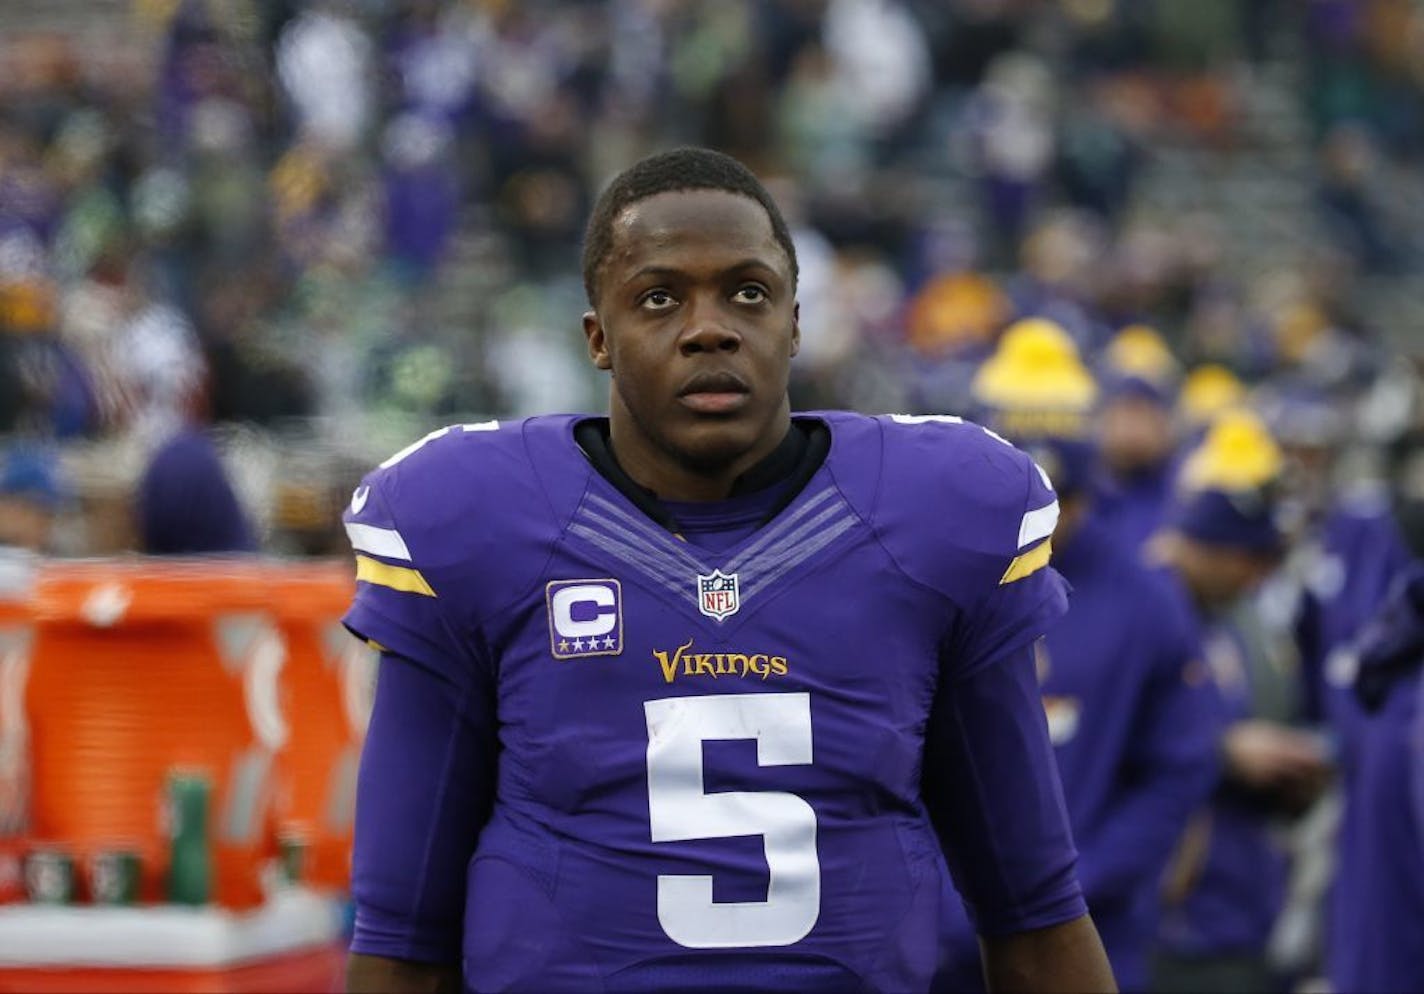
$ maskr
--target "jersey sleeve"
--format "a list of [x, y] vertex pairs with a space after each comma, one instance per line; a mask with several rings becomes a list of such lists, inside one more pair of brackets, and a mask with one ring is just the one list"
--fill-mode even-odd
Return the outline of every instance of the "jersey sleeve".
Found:
[[496, 728], [493, 683], [479, 674], [460, 688], [414, 660], [383, 652], [378, 674], [375, 701], [359, 769], [352, 869], [352, 890], [356, 911], [351, 951], [362, 954], [433, 963], [457, 963], [461, 959], [467, 866], [489, 812], [496, 778]]
[[987, 566], [981, 573], [978, 589], [964, 597], [968, 608], [959, 614], [943, 662], [945, 679], [954, 682], [975, 674], [995, 660], [1012, 656], [1017, 650], [1033, 643], [1068, 609], [1069, 584], [1051, 567], [1052, 537], [1059, 515], [1057, 496], [1047, 475], [1027, 456], [1013, 450], [1020, 475], [1020, 494], [1003, 508], [988, 507], [983, 524]]
[[1067, 608], [1068, 584], [1051, 568], [1052, 536], [1059, 518], [1059, 504], [1050, 479], [1025, 453], [983, 427], [948, 416], [892, 416], [881, 421], [884, 443], [881, 478], [873, 515], [883, 547], [911, 580], [940, 594], [946, 601], [941, 678], [951, 682], [972, 675], [990, 662], [1036, 640]]
[[467, 866], [491, 807], [498, 757], [494, 670], [475, 637], [458, 621], [479, 608], [480, 593], [449, 567], [452, 561], [479, 561], [468, 553], [474, 537], [451, 530], [460, 517], [454, 508], [439, 516], [431, 498], [449, 492], [455, 451], [419, 442], [413, 458], [401, 453], [368, 476], [355, 492], [343, 520], [355, 556], [357, 591], [343, 622], [350, 631], [383, 650], [373, 711], [362, 754], [358, 782], [351, 886], [357, 914], [351, 950], [362, 954], [435, 963], [459, 963], [462, 945]]
[[923, 795], [958, 891], [979, 935], [994, 936], [1048, 927], [1076, 919], [1088, 911], [1074, 870], [1077, 858], [1039, 690], [1032, 645], [1011, 645], [954, 685], [940, 687], [927, 729]]
[[415, 551], [433, 539], [420, 533], [420, 521], [405, 522], [398, 513], [399, 480], [393, 470], [381, 469], [370, 474], [356, 490], [342, 520], [355, 556], [357, 591], [342, 623], [358, 637], [403, 658], [416, 661], [458, 683], [463, 679], [459, 672], [469, 667], [468, 651], [447, 620], [449, 616], [428, 570], [423, 569]]
[[1027, 455], [976, 425], [934, 425], [906, 444], [926, 463], [937, 460], [929, 485], [941, 495], [939, 513], [919, 520], [923, 551], [905, 556], [920, 580], [944, 593], [954, 606], [941, 648], [939, 682], [927, 729], [922, 791], [957, 887], [979, 935], [995, 936], [1047, 927], [1081, 917], [1087, 910], [1075, 871], [1077, 858], [1036, 675], [1034, 644], [1068, 608], [1068, 584], [1049, 566], [1059, 507], [1050, 479]]

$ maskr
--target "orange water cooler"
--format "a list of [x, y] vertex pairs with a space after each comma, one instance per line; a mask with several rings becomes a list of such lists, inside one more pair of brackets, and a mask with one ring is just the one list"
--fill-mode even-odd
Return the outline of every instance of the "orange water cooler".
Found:
[[[40, 563], [25, 595], [0, 601], [0, 903], [0, 967], [0, 990], [234, 991], [335, 989], [340, 968], [355, 776], [373, 669], [371, 653], [341, 629], [337, 620], [353, 592], [349, 566], [246, 560], [176, 562], [139, 560]], [[169, 873], [176, 808], [170, 792], [178, 779], [205, 791], [206, 844], [181, 893]], [[138, 866], [132, 902], [100, 904], [98, 867], [116, 865], [116, 853]], [[40, 861], [47, 872], [70, 875], [62, 897], [36, 893]], [[13, 880], [22, 859], [25, 880]]]

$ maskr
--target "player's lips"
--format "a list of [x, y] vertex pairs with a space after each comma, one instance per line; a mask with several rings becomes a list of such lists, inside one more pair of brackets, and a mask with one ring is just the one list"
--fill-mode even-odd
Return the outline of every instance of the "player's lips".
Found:
[[709, 414], [726, 414], [741, 409], [750, 399], [750, 387], [739, 377], [729, 372], [708, 372], [695, 375], [678, 391], [678, 399], [685, 406], [698, 413]]

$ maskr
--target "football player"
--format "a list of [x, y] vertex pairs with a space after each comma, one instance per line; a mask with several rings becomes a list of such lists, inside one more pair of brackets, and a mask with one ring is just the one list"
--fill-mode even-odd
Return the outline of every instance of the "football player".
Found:
[[1337, 991], [1409, 992], [1418, 990], [1424, 971], [1424, 735], [1424, 707], [1424, 565], [1416, 563], [1401, 573], [1382, 610], [1362, 631], [1357, 642], [1358, 671], [1353, 687], [1360, 713], [1351, 724], [1342, 761], [1345, 795], [1329, 948], [1329, 978]]
[[1322, 389], [1305, 383], [1292, 383], [1265, 390], [1256, 402], [1283, 451], [1301, 539], [1288, 566], [1300, 593], [1296, 631], [1310, 693], [1310, 716], [1329, 720], [1335, 732], [1348, 736], [1349, 724], [1359, 713], [1350, 686], [1354, 676], [1349, 646], [1364, 625], [1379, 609], [1397, 578], [1413, 559], [1396, 521], [1388, 492], [1384, 485], [1355, 482], [1340, 486], [1339, 457], [1359, 441], [1351, 434], [1347, 404]]
[[584, 247], [587, 352], [611, 378], [609, 417], [557, 416], [444, 428], [390, 458], [357, 489], [345, 520], [357, 557], [358, 592], [345, 624], [384, 650], [359, 783], [353, 886], [357, 910], [348, 985], [353, 990], [475, 990], [913, 990], [927, 987], [935, 964], [945, 857], [975, 914], [991, 984], [1003, 990], [1110, 990], [1112, 978], [1074, 873], [1075, 857], [1034, 674], [1033, 643], [1066, 608], [1065, 583], [1048, 565], [1057, 502], [1046, 477], [1025, 455], [978, 427], [950, 418], [791, 415], [786, 384], [799, 341], [795, 252], [778, 208], [746, 168], [719, 153], [689, 148], [647, 158], [617, 177], [595, 204]]
[[1240, 408], [1220, 415], [1182, 467], [1179, 498], [1170, 515], [1166, 533], [1152, 543], [1155, 551], [1182, 579], [1206, 626], [1205, 653], [1222, 699], [1227, 723], [1221, 738], [1222, 775], [1210, 803], [1192, 818], [1169, 870], [1152, 989], [1169, 993], [1208, 990], [1265, 992], [1280, 988], [1267, 957], [1267, 945], [1283, 905], [1289, 859], [1273, 827], [1306, 811], [1322, 793], [1332, 772], [1327, 748], [1320, 736], [1300, 726], [1306, 682], [1298, 664], [1286, 618], [1273, 627], [1257, 593], [1281, 562], [1287, 540], [1280, 509], [1285, 458], [1260, 418]]
[[[1047, 633], [1037, 654], [1042, 696], [1080, 858], [1079, 877], [1118, 982], [1125, 990], [1145, 990], [1157, 916], [1159, 880], [1185, 823], [1215, 784], [1221, 709], [1202, 656], [1197, 624], [1185, 595], [1168, 576], [1141, 565], [1138, 554], [1092, 513], [1092, 485], [1098, 466], [1090, 425], [1098, 387], [1065, 331], [1047, 321], [1031, 318], [1009, 328], [973, 383], [983, 422], [1023, 448], [1051, 473], [1063, 509], [1053, 537], [1055, 565], [1074, 588], [1070, 613]], [[946, 933], [945, 963], [935, 989], [963, 991], [982, 989], [977, 944], [966, 916], [951, 914]]]
[[1173, 411], [1181, 369], [1158, 332], [1144, 325], [1132, 325], [1119, 332], [1104, 351], [1102, 369], [1106, 395], [1099, 411], [1099, 431], [1103, 469], [1098, 482], [1096, 516], [1136, 551], [1161, 527], [1170, 502], [1177, 461], [1178, 443]]
[[[1424, 680], [1424, 568], [1417, 559], [1424, 547], [1409, 544], [1382, 500], [1365, 500], [1337, 499], [1322, 525], [1306, 620], [1313, 621], [1317, 651], [1327, 655], [1326, 712], [1338, 737], [1343, 813], [1336, 845], [1337, 863], [1327, 919], [1327, 971], [1335, 991], [1405, 992], [1418, 989], [1424, 974], [1424, 733]], [[1424, 437], [1407, 429], [1393, 455], [1394, 506], [1408, 523], [1412, 488], [1421, 477], [1413, 471]]]

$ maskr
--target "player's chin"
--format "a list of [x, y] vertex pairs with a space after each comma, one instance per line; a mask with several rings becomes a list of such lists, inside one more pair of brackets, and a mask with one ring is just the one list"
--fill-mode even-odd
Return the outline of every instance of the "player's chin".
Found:
[[761, 426], [756, 419], [740, 413], [726, 416], [701, 415], [690, 418], [680, 418], [668, 435], [668, 448], [677, 453], [688, 465], [715, 467], [734, 461], [756, 446], [761, 437]]

